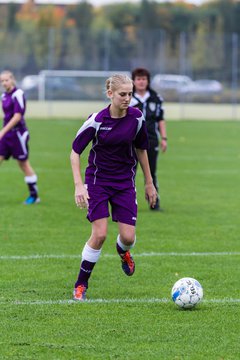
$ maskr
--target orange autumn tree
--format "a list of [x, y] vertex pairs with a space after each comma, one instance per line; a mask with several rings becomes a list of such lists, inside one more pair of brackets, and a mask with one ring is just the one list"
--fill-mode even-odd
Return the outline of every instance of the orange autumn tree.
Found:
[[30, 54], [34, 59], [38, 67], [45, 68], [55, 68], [59, 65], [63, 48], [63, 29], [74, 26], [74, 22], [66, 18], [65, 13], [65, 8], [51, 5], [47, 6], [36, 6], [32, 0], [30, 0], [23, 5], [17, 15], [17, 21], [26, 38], [26, 48], [31, 49], [32, 54]]

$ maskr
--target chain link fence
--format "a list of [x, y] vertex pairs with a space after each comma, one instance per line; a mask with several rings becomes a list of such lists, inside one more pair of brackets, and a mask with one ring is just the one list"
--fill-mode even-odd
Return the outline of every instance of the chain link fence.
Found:
[[[64, 77], [52, 76], [45, 79], [45, 99], [60, 100], [95, 100], [104, 99], [104, 91], [95, 91], [91, 85], [95, 80], [87, 77], [87, 71], [123, 71], [130, 72], [134, 68], [139, 66], [148, 68], [152, 74], [153, 86], [163, 96], [166, 101], [183, 102], [219, 103], [238, 104], [240, 100], [239, 71], [239, 38], [237, 34], [183, 33], [173, 36], [160, 29], [141, 31], [131, 27], [125, 31], [105, 31], [97, 32], [80, 29], [42, 29], [35, 32], [26, 32], [16, 31], [6, 33], [0, 30], [0, 45], [1, 49], [0, 70], [9, 69], [13, 71], [19, 83], [24, 89], [30, 99], [39, 99], [39, 74], [44, 70], [86, 71], [86, 77], [76, 77], [66, 73]], [[101, 79], [100, 86], [104, 87], [103, 83]]]

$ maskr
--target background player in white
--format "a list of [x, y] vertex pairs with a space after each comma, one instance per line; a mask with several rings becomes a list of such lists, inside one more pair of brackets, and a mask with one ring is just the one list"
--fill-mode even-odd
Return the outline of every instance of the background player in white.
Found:
[[[111, 102], [109, 106], [98, 113], [92, 114], [79, 130], [73, 144], [71, 156], [71, 161], [75, 187], [75, 202], [80, 208], [88, 207], [87, 219], [92, 223], [92, 233], [83, 250], [80, 270], [74, 291], [74, 299], [80, 301], [85, 300], [89, 277], [100, 255], [102, 247], [107, 235], [107, 219], [109, 215], [109, 203], [111, 207], [112, 220], [118, 222], [118, 232], [116, 247], [121, 260], [122, 268], [125, 274], [129, 276], [133, 275], [135, 268], [135, 263], [129, 251], [135, 243], [135, 228], [137, 216], [137, 208], [135, 184], [136, 165], [139, 160], [145, 179], [145, 195], [151, 206], [155, 206], [157, 195], [151, 176], [147, 155], [148, 141], [145, 120], [140, 110], [129, 106], [133, 89], [133, 82], [128, 76], [115, 74], [106, 81], [106, 89], [107, 95]], [[88, 159], [88, 164], [85, 174], [85, 184], [82, 180], [80, 166], [80, 155], [91, 141], [92, 145]]]
[[4, 115], [3, 127], [0, 131], [0, 165], [3, 160], [8, 160], [11, 156], [16, 159], [20, 168], [23, 172], [25, 176], [25, 181], [29, 189], [29, 197], [25, 200], [24, 204], [34, 204], [39, 202], [40, 200], [38, 196], [37, 181], [37, 176], [28, 159], [29, 155], [28, 147], [29, 133], [24, 118], [26, 107], [26, 102], [23, 91], [16, 87], [16, 81], [11, 71], [3, 71], [0, 75], [1, 84], [5, 91], [2, 95], [2, 107]]

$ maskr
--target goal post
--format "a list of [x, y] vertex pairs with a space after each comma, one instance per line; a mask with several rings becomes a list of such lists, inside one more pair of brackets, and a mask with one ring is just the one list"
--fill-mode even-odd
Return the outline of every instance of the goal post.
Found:
[[44, 101], [48, 98], [47, 89], [54, 94], [54, 100], [58, 93], [61, 99], [65, 98], [64, 97], [64, 93], [69, 96], [67, 99], [71, 98], [72, 93], [72, 100], [105, 100], [105, 90], [104, 88], [105, 80], [112, 75], [117, 73], [120, 74], [125, 74], [131, 76], [130, 72], [124, 71], [101, 71], [67, 70], [41, 70], [38, 75], [39, 79], [38, 84], [38, 101]]

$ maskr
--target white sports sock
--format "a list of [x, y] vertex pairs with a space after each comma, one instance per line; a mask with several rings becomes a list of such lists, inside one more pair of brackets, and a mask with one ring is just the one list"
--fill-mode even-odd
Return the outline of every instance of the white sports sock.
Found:
[[24, 179], [26, 184], [32, 184], [37, 182], [37, 175], [35, 174], [31, 176], [25, 176], [25, 177]]
[[82, 261], [86, 260], [90, 262], [95, 263], [97, 262], [99, 258], [101, 253], [101, 248], [100, 250], [96, 250], [92, 248], [86, 243], [83, 249], [82, 254]]
[[117, 239], [117, 243], [122, 250], [126, 251], [134, 247], [136, 242], [136, 235], [135, 238], [134, 243], [130, 245], [126, 245], [121, 242], [120, 236], [118, 233]]

